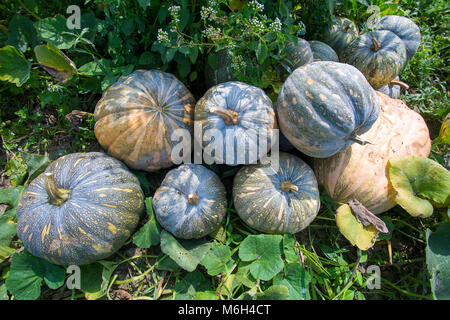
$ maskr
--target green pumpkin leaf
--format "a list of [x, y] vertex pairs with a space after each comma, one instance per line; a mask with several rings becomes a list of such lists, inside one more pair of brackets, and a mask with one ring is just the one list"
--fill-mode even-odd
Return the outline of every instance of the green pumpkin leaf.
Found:
[[15, 249], [12, 248], [8, 245], [4, 245], [0, 244], [0, 262], [2, 262], [11, 256], [15, 253]]
[[230, 247], [220, 243], [214, 243], [211, 248], [204, 257], [200, 263], [206, 268], [209, 275], [214, 276], [224, 273], [229, 274], [233, 271], [233, 267], [235, 262], [232, 257], [232, 253]]
[[153, 211], [152, 202], [152, 198], [150, 197], [145, 200], [146, 211], [150, 220], [142, 226], [140, 230], [136, 232], [133, 238], [133, 243], [141, 248], [149, 248], [154, 245], [158, 245], [160, 242], [161, 227], [157, 222]]
[[14, 187], [21, 185], [22, 185], [25, 180], [27, 173], [27, 167], [25, 163], [21, 157], [19, 156], [15, 156], [7, 162], [5, 167], [6, 171], [5, 170], [5, 175], [8, 176], [11, 184]]
[[65, 270], [58, 266], [53, 265], [42, 259], [35, 257], [26, 251], [19, 253], [15, 253], [12, 258], [10, 269], [10, 273], [5, 283], [8, 290], [17, 300], [35, 300], [41, 295], [41, 286], [44, 279], [48, 286], [53, 289], [59, 288], [64, 282], [65, 274], [66, 276]]
[[37, 60], [43, 69], [47, 71], [51, 75], [63, 83], [69, 80], [71, 76], [77, 72], [75, 64], [51, 42], [46, 45], [39, 45], [34, 48], [35, 55]]
[[20, 152], [20, 157], [23, 159], [27, 166], [28, 175], [27, 182], [30, 182], [43, 172], [44, 172], [47, 167], [50, 163], [51, 162], [47, 155], [32, 154], [23, 152]]
[[376, 240], [379, 232], [374, 225], [371, 224], [365, 227], [361, 222], [360, 223], [352, 211], [350, 206], [347, 204], [343, 204], [337, 209], [336, 216], [336, 223], [339, 230], [344, 236], [352, 245], [356, 245], [360, 250], [366, 250], [372, 247]]
[[159, 261], [155, 267], [155, 268], [159, 270], [171, 271], [176, 271], [180, 270], [180, 268], [178, 264], [168, 256], [161, 252], [158, 256], [157, 259], [157, 261]]
[[289, 289], [289, 299], [294, 300], [310, 300], [309, 286], [311, 279], [311, 275], [305, 270], [301, 264], [297, 263], [292, 263], [287, 265], [286, 264], [284, 275], [279, 274], [275, 277], [273, 281], [274, 285], [283, 285]]
[[435, 140], [434, 138], [433, 143], [437, 145], [442, 144], [450, 144], [450, 114], [448, 114], [444, 120], [441, 126], [439, 135]]
[[6, 46], [0, 49], [0, 80], [5, 81], [11, 82], [15, 84], [19, 87], [26, 82], [29, 78], [31, 68], [31, 64], [25, 57], [22, 53], [12, 46]]
[[81, 273], [80, 282], [80, 289], [85, 293], [85, 297], [89, 300], [94, 300], [104, 295], [101, 289], [102, 281], [103, 266], [99, 263], [96, 262], [91, 264], [81, 266], [80, 269]]
[[430, 217], [433, 213], [433, 204], [439, 206], [450, 206], [450, 172], [438, 163], [430, 159], [411, 156], [412, 157], [394, 158], [390, 159], [387, 164], [388, 172], [388, 177], [395, 192], [394, 200], [411, 215], [417, 217]]
[[292, 262], [296, 262], [299, 258], [294, 248], [296, 241], [295, 236], [292, 234], [284, 234], [283, 237], [283, 253], [285, 257], [285, 260], [290, 263]]
[[9, 246], [10, 243], [13, 238], [16, 234], [16, 224], [12, 218], [8, 216], [4, 215], [3, 215], [1, 216], [0, 217], [0, 246]]
[[257, 293], [256, 300], [285, 300], [289, 299], [289, 288], [283, 285], [273, 285], [262, 293], [258, 294]]
[[251, 262], [250, 267], [250, 273], [256, 278], [262, 280], [269, 280], [271, 279], [282, 270], [284, 264], [281, 258], [282, 249], [281, 247], [282, 237], [279, 235], [271, 235], [261, 234], [259, 235], [249, 235], [243, 240], [239, 248], [239, 256], [241, 260]]
[[19, 14], [15, 14], [11, 20], [8, 25], [8, 39], [6, 43], [8, 45], [14, 46], [22, 52], [25, 52], [29, 46], [35, 46], [38, 40], [37, 37], [37, 32], [34, 26], [32, 21], [25, 17]]
[[54, 17], [50, 17], [40, 20], [35, 23], [35, 28], [37, 29], [39, 37], [45, 42], [51, 42], [55, 44], [57, 48], [62, 49], [68, 49], [73, 46], [75, 40], [75, 36], [70, 34], [71, 30], [68, 29], [66, 24], [67, 18], [60, 14], [59, 14]]
[[450, 300], [450, 222], [445, 222], [438, 226], [435, 232], [431, 232], [431, 230], [427, 229], [426, 234], [427, 241], [426, 254], [426, 259], [428, 271], [431, 276], [431, 288], [435, 299], [442, 300]]
[[3, 189], [0, 189], [0, 203], [4, 203], [14, 208], [18, 205], [19, 201], [24, 190], [24, 186], [20, 186], [16, 187]]
[[174, 293], [174, 300], [193, 300], [201, 292], [209, 291], [211, 289], [209, 281], [198, 269], [193, 272], [189, 273], [182, 279], [177, 282], [175, 286]]
[[162, 229], [160, 241], [162, 252], [166, 254], [173, 260], [182, 268], [189, 272], [191, 272], [195, 270], [197, 266], [204, 257], [211, 247], [212, 243], [207, 241], [204, 239], [199, 239], [185, 240], [176, 238], [168, 232]]

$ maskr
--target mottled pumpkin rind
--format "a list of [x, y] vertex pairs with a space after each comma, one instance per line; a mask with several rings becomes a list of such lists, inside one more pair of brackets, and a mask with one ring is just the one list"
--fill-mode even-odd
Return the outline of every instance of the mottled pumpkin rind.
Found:
[[422, 117], [416, 112], [408, 108], [406, 104], [400, 100], [392, 99], [383, 93], [377, 92], [381, 107], [380, 115], [375, 123], [369, 131], [361, 136], [361, 138], [372, 143], [364, 146], [354, 144], [348, 149], [329, 158], [314, 160], [314, 168], [319, 184], [323, 186], [332, 199], [345, 203], [353, 199], [357, 200], [374, 213], [378, 214], [387, 211], [396, 205], [393, 196], [393, 192], [388, 180], [386, 170], [386, 165], [389, 159], [395, 156], [400, 157], [411, 156], [428, 157], [431, 149], [431, 142], [427, 125]]
[[340, 59], [342, 53], [345, 49], [354, 39], [358, 37], [359, 33], [358, 29], [355, 23], [349, 19], [341, 17], [335, 17], [326, 28], [323, 35], [323, 42], [324, 42], [334, 49], [334, 50]]
[[[388, 84], [396, 77], [400, 74], [406, 63], [406, 48], [402, 40], [392, 32], [385, 30], [381, 30], [360, 35], [360, 36], [350, 43], [343, 52], [341, 61], [352, 65], [362, 72], [373, 88], [377, 89]], [[372, 39], [376, 39], [379, 43], [381, 47], [378, 51], [372, 51], [373, 41]]]
[[378, 116], [379, 110], [378, 100], [375, 92], [361, 73], [351, 65], [328, 61], [316, 61], [297, 69], [290, 75], [281, 88], [277, 101], [277, 112], [279, 125], [282, 132], [294, 147], [300, 151], [312, 157], [325, 158], [345, 149], [355, 142], [353, 138], [367, 131], [375, 121]]
[[[270, 233], [296, 233], [307, 227], [315, 218], [320, 208], [320, 200], [317, 182], [312, 169], [300, 159], [287, 153], [279, 153], [279, 170], [275, 171], [270, 164], [258, 164], [242, 167], [234, 178], [233, 187], [233, 202], [239, 216], [249, 226], [260, 231]], [[297, 191], [286, 192], [281, 189], [282, 181], [288, 181], [297, 187]]]
[[94, 131], [98, 141], [102, 147], [106, 149], [108, 154], [123, 161], [131, 168], [139, 170], [153, 171], [173, 166], [171, 155], [172, 149], [179, 141], [172, 141], [171, 136], [175, 130], [180, 129], [187, 130], [193, 137], [193, 126], [195, 99], [186, 87], [174, 75], [156, 70], [138, 70], [127, 76], [122, 77], [105, 91], [97, 104], [94, 112], [95, 124]]
[[313, 53], [311, 49], [310, 44], [305, 40], [301, 38], [297, 38], [297, 44], [292, 43], [288, 44], [285, 50], [286, 54], [285, 59], [284, 57], [283, 62], [287, 64], [292, 71], [299, 67], [307, 64], [313, 61]]
[[338, 56], [334, 50], [327, 44], [323, 42], [315, 40], [309, 41], [309, 42], [313, 55], [314, 62], [315, 61], [332, 61], [339, 62], [339, 60]]
[[[214, 172], [201, 165], [193, 164], [185, 164], [169, 171], [158, 189], [157, 189], [153, 198], [153, 206], [156, 218], [162, 227], [178, 238], [187, 239], [195, 239], [203, 237], [218, 229], [226, 213], [227, 203], [225, 188], [220, 179]], [[189, 198], [190, 194], [197, 198], [198, 203], [190, 203]]]
[[[22, 195], [17, 211], [17, 232], [25, 247], [29, 252], [52, 263], [60, 265], [67, 265], [74, 264], [79, 265], [92, 263], [97, 260], [106, 258], [120, 248], [133, 232], [144, 209], [144, 196], [138, 180], [128, 169], [125, 165], [118, 160], [98, 152], [70, 154], [59, 158], [50, 164], [45, 171], [30, 183]], [[59, 207], [49, 203], [48, 196], [44, 182], [46, 173], [53, 173], [58, 188], [70, 190], [70, 198]]]

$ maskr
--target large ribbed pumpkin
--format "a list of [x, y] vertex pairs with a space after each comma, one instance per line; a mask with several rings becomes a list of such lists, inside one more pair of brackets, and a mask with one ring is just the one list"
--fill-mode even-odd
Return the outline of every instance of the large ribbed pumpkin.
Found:
[[392, 32], [385, 30], [381, 30], [360, 35], [344, 50], [341, 57], [341, 61], [353, 65], [362, 72], [372, 86], [376, 89], [388, 84], [399, 75], [406, 63], [406, 48], [402, 40]]
[[216, 230], [220, 225], [226, 213], [227, 204], [225, 187], [215, 173], [201, 165], [195, 164], [184, 164], [168, 172], [161, 185], [156, 191], [153, 200], [153, 204], [156, 218], [163, 228], [167, 230], [177, 237], [185, 239], [201, 238]]
[[203, 158], [207, 164], [213, 163], [230, 165], [247, 164], [252, 163], [266, 155], [270, 149], [272, 130], [276, 125], [275, 114], [273, 109], [272, 102], [262, 89], [240, 82], [234, 81], [220, 84], [209, 89], [197, 103], [195, 109], [195, 120], [202, 127], [203, 133], [200, 138], [196, 135], [195, 139], [203, 138], [198, 143], [203, 145]]
[[388, 30], [392, 32], [398, 36], [402, 40], [406, 47], [407, 61], [409, 61], [416, 53], [420, 44], [421, 40], [421, 35], [419, 27], [410, 19], [402, 16], [389, 15], [381, 18], [378, 29], [383, 30]]
[[339, 59], [336, 53], [330, 46], [323, 42], [315, 40], [309, 41], [309, 42], [313, 55], [313, 60], [316, 61], [332, 61], [339, 62]]
[[137, 178], [118, 160], [99, 152], [76, 153], [63, 156], [51, 163], [44, 172], [31, 182], [23, 194], [17, 210], [17, 232], [26, 249], [34, 255], [56, 264], [65, 265], [73, 264], [82, 265], [107, 257], [120, 248], [134, 231], [144, 207], [144, 197]]
[[193, 136], [193, 124], [195, 100], [186, 87], [174, 75], [156, 70], [138, 70], [133, 73], [120, 79], [106, 90], [97, 104], [94, 114], [95, 120], [95, 134], [100, 144], [110, 155], [123, 161], [131, 168], [141, 170], [152, 171], [172, 166], [171, 150], [179, 141], [172, 141], [171, 136], [176, 129], [185, 129]]
[[355, 141], [359, 141], [358, 136], [367, 131], [375, 121], [379, 112], [378, 100], [373, 89], [362, 74], [351, 65], [328, 61], [317, 61], [296, 69], [288, 78], [283, 85], [277, 100], [277, 112], [280, 129], [289, 141], [300, 151], [312, 157], [324, 158], [346, 149]]
[[343, 50], [357, 37], [359, 33], [356, 24], [352, 21], [346, 18], [340, 17], [335, 17], [327, 26], [324, 32], [323, 37], [323, 42], [327, 43], [331, 47], [332, 47], [340, 58]]
[[301, 66], [305, 65], [313, 61], [313, 53], [311, 49], [310, 44], [305, 40], [301, 38], [297, 38], [297, 43], [295, 44], [291, 43], [287, 45], [285, 50], [286, 56], [283, 61], [291, 70], [291, 72], [297, 68]]
[[279, 165], [277, 166], [272, 163], [251, 165], [241, 168], [235, 177], [233, 185], [233, 197], [234, 205], [238, 214], [245, 223], [257, 230], [270, 233], [295, 233], [301, 231], [313, 221], [320, 209], [320, 201], [317, 183], [313, 170], [302, 160], [292, 155], [285, 153], [279, 153]]
[[346, 203], [351, 200], [356, 199], [375, 214], [385, 212], [396, 205], [393, 196], [393, 192], [389, 186], [386, 169], [386, 165], [389, 159], [395, 156], [399, 157], [412, 156], [427, 157], [430, 152], [431, 145], [428, 128], [422, 117], [414, 111], [408, 108], [406, 104], [400, 100], [392, 99], [382, 93], [377, 92], [381, 107], [380, 115], [378, 119], [369, 131], [360, 137], [372, 144], [363, 145], [353, 144], [350, 148], [327, 159], [314, 159], [314, 168], [319, 184], [323, 185], [326, 191], [334, 200]]

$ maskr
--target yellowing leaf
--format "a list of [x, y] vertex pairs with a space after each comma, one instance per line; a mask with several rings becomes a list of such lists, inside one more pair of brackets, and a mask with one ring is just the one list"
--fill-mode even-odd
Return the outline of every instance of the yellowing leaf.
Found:
[[34, 48], [36, 58], [42, 67], [46, 71], [58, 80], [64, 83], [77, 71], [75, 64], [56, 47], [53, 43], [49, 43], [46, 45], [39, 45]]
[[336, 223], [339, 230], [344, 236], [352, 245], [356, 245], [360, 250], [366, 250], [372, 247], [377, 237], [379, 232], [374, 225], [371, 224], [367, 226], [365, 226], [360, 222], [356, 218], [349, 205], [345, 204], [340, 206], [337, 210], [336, 215]]
[[7, 81], [14, 83], [19, 87], [27, 81], [29, 77], [31, 67], [31, 63], [26, 59], [22, 53], [18, 51], [15, 47], [11, 46], [6, 46], [0, 49], [0, 80]]
[[450, 206], [450, 172], [438, 163], [430, 159], [411, 156], [402, 158], [393, 158], [389, 160], [387, 165], [388, 171], [388, 177], [395, 192], [394, 200], [409, 213], [413, 216], [428, 217], [432, 215], [433, 211], [433, 205], [440, 207], [441, 206]]
[[433, 142], [435, 144], [450, 144], [450, 114], [448, 114], [445, 119], [444, 119], [442, 124], [441, 127], [439, 135]]

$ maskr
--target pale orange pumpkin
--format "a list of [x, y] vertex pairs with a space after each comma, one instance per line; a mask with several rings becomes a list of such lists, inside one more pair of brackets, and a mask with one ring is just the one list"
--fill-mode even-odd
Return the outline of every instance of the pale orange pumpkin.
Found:
[[382, 93], [377, 92], [381, 109], [379, 117], [369, 131], [360, 136], [361, 140], [371, 143], [363, 145], [355, 143], [349, 148], [328, 158], [314, 159], [314, 170], [320, 185], [323, 185], [326, 191], [334, 200], [345, 203], [353, 199], [357, 200], [374, 213], [378, 214], [387, 211], [396, 205], [393, 196], [393, 190], [390, 186], [387, 176], [386, 165], [389, 159], [395, 156], [400, 157], [409, 156], [428, 157], [431, 149], [431, 142], [427, 125], [422, 117], [416, 112], [412, 110], [401, 100], [393, 99]]

